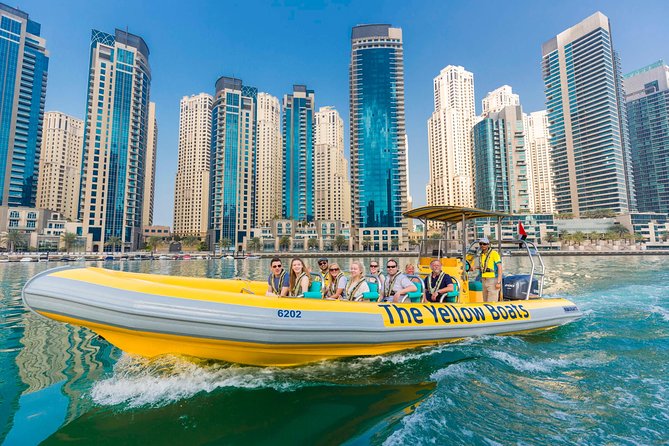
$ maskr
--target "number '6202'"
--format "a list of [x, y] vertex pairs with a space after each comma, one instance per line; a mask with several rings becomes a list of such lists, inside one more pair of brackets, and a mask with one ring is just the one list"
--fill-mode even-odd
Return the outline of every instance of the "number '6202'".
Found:
[[279, 309], [277, 312], [277, 316], [281, 318], [301, 318], [303, 313], [299, 310], [285, 310]]

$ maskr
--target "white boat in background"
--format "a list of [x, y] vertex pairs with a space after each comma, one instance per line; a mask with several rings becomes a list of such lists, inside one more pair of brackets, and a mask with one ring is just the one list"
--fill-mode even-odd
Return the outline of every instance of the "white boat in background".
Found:
[[31, 257], [24, 257], [19, 260], [21, 262], [33, 262], [38, 261], [38, 260]]

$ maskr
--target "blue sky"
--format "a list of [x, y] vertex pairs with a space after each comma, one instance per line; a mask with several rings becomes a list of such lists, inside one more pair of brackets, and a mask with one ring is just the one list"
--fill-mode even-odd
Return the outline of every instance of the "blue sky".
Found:
[[247, 84], [281, 98], [298, 82], [315, 90], [317, 107], [331, 105], [337, 108], [345, 121], [347, 155], [348, 151], [348, 70], [351, 26], [364, 23], [389, 23], [404, 30], [406, 119], [409, 144], [411, 191], [415, 205], [425, 204], [425, 186], [428, 176], [426, 121], [433, 110], [432, 80], [446, 64], [461, 65], [474, 73], [477, 110], [480, 114], [480, 101], [486, 93], [504, 84], [512, 85], [526, 112], [544, 109], [544, 99], [540, 68], [542, 43], [599, 9], [611, 19], [614, 45], [621, 55], [623, 71], [627, 72], [661, 59], [669, 62], [669, 1], [657, 1], [439, 1], [219, 1], [80, 1], [16, 0], [10, 4], [28, 12], [32, 19], [40, 23], [51, 57], [45, 110], [58, 110], [83, 119], [84, 114], [91, 28], [112, 33], [117, 27], [142, 36], [150, 47], [152, 74], [151, 100], [156, 102], [159, 130], [154, 223], [172, 225], [173, 192], [177, 161], [179, 102], [183, 96], [205, 92], [213, 94], [215, 80], [222, 75], [239, 77]]

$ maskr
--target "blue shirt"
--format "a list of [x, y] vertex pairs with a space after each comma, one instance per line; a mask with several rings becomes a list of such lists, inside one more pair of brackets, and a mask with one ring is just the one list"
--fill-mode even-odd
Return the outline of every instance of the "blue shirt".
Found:
[[268, 278], [267, 282], [272, 290], [279, 290], [274, 292], [279, 295], [283, 287], [289, 287], [290, 275], [286, 272], [282, 270], [283, 278], [283, 283], [280, 285], [279, 283], [281, 276], [277, 277], [271, 272]]

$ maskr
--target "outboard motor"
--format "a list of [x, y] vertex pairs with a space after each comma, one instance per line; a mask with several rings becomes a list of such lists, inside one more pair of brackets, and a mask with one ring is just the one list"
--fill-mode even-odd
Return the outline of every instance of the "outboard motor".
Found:
[[[520, 274], [518, 275], [511, 275], [503, 278], [503, 298], [507, 300], [522, 300], [526, 299], [530, 280], [530, 274]], [[530, 291], [530, 296], [539, 296], [539, 287], [538, 280], [536, 277], [532, 279], [532, 285]]]

